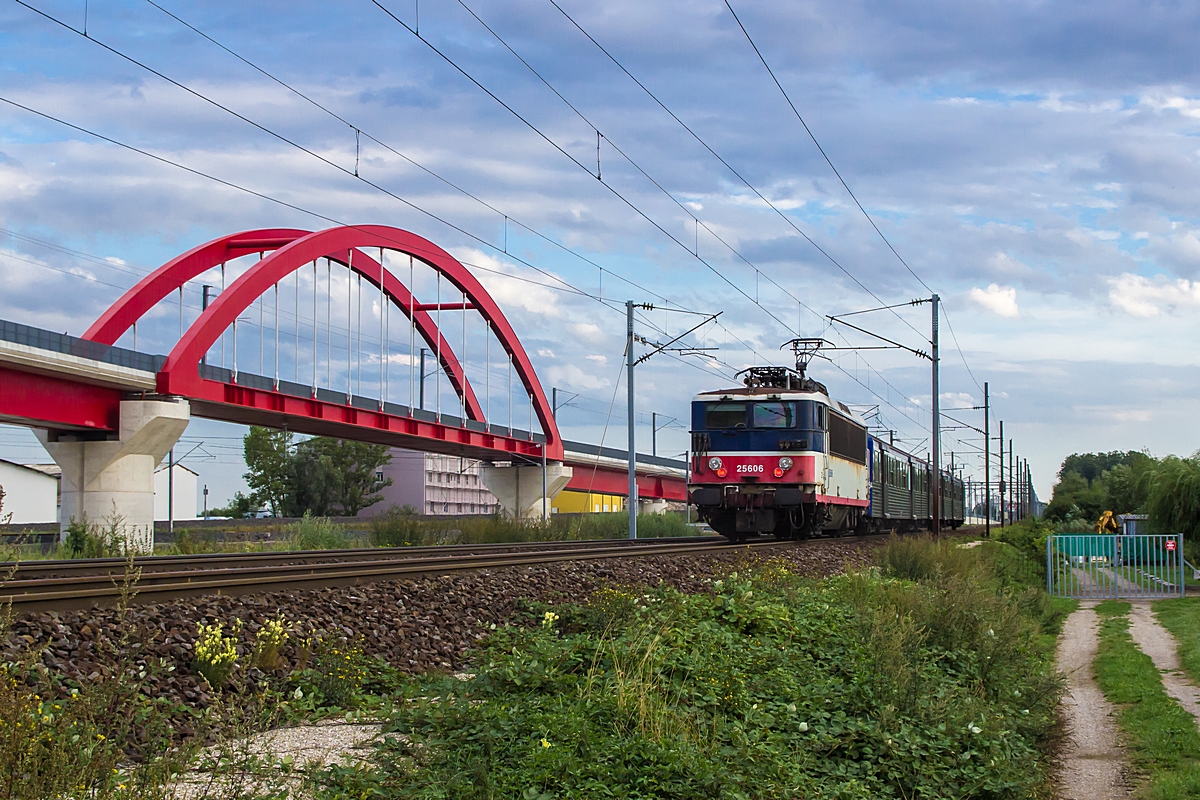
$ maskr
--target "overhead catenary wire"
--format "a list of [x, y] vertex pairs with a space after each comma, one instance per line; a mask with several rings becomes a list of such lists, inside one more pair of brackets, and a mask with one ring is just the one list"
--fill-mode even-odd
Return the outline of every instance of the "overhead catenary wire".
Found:
[[[114, 49], [98, 42], [97, 43], [109, 50], [120, 55], [128, 60], [130, 60], [148, 70], [179, 87], [221, 108], [226, 111], [235, 115], [253, 125], [257, 128], [279, 139], [299, 148], [330, 165], [343, 172], [349, 174], [349, 171], [327, 159], [313, 153], [309, 150], [301, 145], [290, 140], [275, 133], [266, 127], [254, 122], [243, 116], [236, 113], [205, 97], [199, 93], [174, 81], [158, 72], [143, 65], [139, 62], [121, 54]], [[35, 111], [26, 106], [10, 101], [6, 101], [13, 105], [15, 105], [33, 113], [38, 113], [39, 115], [60, 123], [61, 124], [67, 124], [68, 126], [89, 134], [98, 136], [97, 137], [114, 144], [126, 147], [131, 150], [153, 158], [164, 163], [169, 163], [175, 166], [181, 166], [179, 164], [155, 155], [143, 150], [129, 146], [112, 139], [109, 137], [104, 137], [76, 126], [71, 125], [59, 119]], [[494, 247], [489, 243], [480, 239], [479, 237], [474, 236], [468, 232], [442, 218], [438, 217], [408, 201], [406, 199], [392, 193], [383, 188], [364, 180], [364, 182], [392, 196], [419, 211], [426, 214], [456, 230], [490, 247]], [[262, 193], [251, 190], [247, 190], [252, 194], [261, 198], [274, 202], [278, 202], [285, 206], [292, 208], [303, 213], [315, 213], [295, 205], [278, 200], [277, 198], [269, 197]], [[243, 189], [245, 187], [240, 187], [230, 182], [218, 179], [213, 176], [200, 172], [200, 171], [184, 167], [184, 168], [193, 173], [209, 179], [213, 179], [232, 188]], [[540, 272], [544, 272], [535, 266], [519, 258], [515, 258], [513, 259], [527, 266]], [[337, 223], [338, 221], [331, 218], [325, 215], [319, 214], [314, 214], [314, 215], [325, 219], [329, 221]], [[740, 340], [742, 345], [746, 347], [749, 350], [753, 352], [755, 349], [743, 340]], [[548, 276], [555, 280], [560, 281], [563, 280], [557, 276], [550, 275]], [[32, 10], [38, 11], [24, 3], [20, 3]], [[69, 25], [59, 22], [63, 26], [73, 30]], [[590, 296], [590, 294], [581, 290], [578, 290], [580, 294], [586, 294]], [[54, 19], [41, 12], [37, 12], [50, 19]], [[361, 180], [362, 180], [361, 176], [351, 176]], [[744, 296], [748, 297], [745, 292], [741, 292]], [[674, 240], [679, 241], [673, 236], [670, 237]], [[652, 324], [654, 323], [650, 323], [651, 327], [657, 327]], [[563, 283], [569, 286], [564, 280]], [[712, 269], [711, 265], [708, 265], [710, 269]], [[688, 249], [684, 245], [685, 250]], [[512, 278], [516, 276], [508, 276]], [[786, 329], [788, 326], [784, 325]], [[90, 40], [94, 41], [96, 40], [92, 39]]]
[[[265, 126], [258, 123], [233, 110], [193, 89], [173, 79], [133, 58], [110, 46], [91, 37], [85, 37], [112, 53], [148, 71], [164, 80], [205, 101], [250, 124], [265, 133], [274, 137], [279, 140], [291, 145], [335, 168], [347, 174], [351, 174], [354, 178], [362, 180], [368, 185], [376, 189], [385, 193], [419, 211], [426, 214], [461, 233], [470, 237], [491, 248], [496, 249], [495, 246], [480, 237], [474, 235], [456, 225], [421, 208], [415, 204], [397, 195], [374, 183], [363, 178], [354, 170], [352, 174], [350, 171], [334, 162], [315, 153], [309, 149], [292, 140], [273, 131]], [[551, 139], [517, 113], [509, 106], [488, 90], [463, 70], [456, 64], [430, 43], [426, 41], [425, 43], [450, 63], [484, 91], [486, 92], [514, 114], [533, 130], [565, 154], [569, 156], [562, 148], [557, 146]], [[686, 250], [686, 246], [657, 223], [639, 209], [626, 198], [610, 186], [608, 188], [626, 204], [635, 210], [641, 216]], [[73, 26], [25, 3], [21, 0], [17, 0], [18, 3], [51, 21], [77, 34], [81, 32], [76, 30]], [[712, 271], [728, 283], [732, 287], [748, 299], [750, 299], [748, 295], [727, 278], [709, 264], [701, 259], [702, 262]], [[522, 259], [513, 257], [514, 259], [532, 268], [557, 280], [563, 280], [557, 276], [547, 273], [526, 261]], [[249, 61], [235, 54], [230, 50], [217, 42], [210, 37], [205, 36], [205, 38], [211, 41], [237, 57], [249, 65]], [[772, 317], [787, 329], [789, 327], [771, 312], [763, 307], [768, 313]], [[170, 15], [191, 29], [199, 33], [198, 29], [185, 23], [180, 19], [174, 15]], [[385, 9], [383, 9], [390, 16], [402, 25], [407, 28], [409, 27]], [[745, 341], [735, 337], [745, 346], [754, 353], [754, 348], [750, 346]], [[327, 111], [322, 105], [305, 97], [310, 102]], [[657, 297], [666, 301], [666, 299], [656, 293], [648, 292], [653, 296]], [[351, 127], [356, 127], [340, 117], [336, 117]], [[286, 86], [283, 82], [271, 76], [274, 81]], [[256, 69], [264, 74], [269, 74], [265, 71], [255, 66]], [[601, 271], [601, 279], [603, 274], [604, 268], [597, 265]], [[632, 283], [618, 275], [616, 275], [627, 283]], [[150, 3], [161, 10], [164, 10], [156, 4]], [[754, 302], [762, 307], [755, 298]], [[610, 304], [606, 304], [611, 308], [614, 307]], [[506, 242], [504, 249], [507, 250]], [[651, 327], [655, 327], [651, 322]], [[547, 241], [551, 241], [547, 237]], [[410, 32], [413, 29], [409, 28]], [[359, 129], [355, 128], [356, 132]], [[419, 34], [415, 34], [419, 37]], [[383, 7], [379, 6], [382, 9]]]
[[[879, 302], [883, 301], [815, 243], [760, 192], [647, 88], [598, 42], [560, 7], [555, 4], [560, 12], [661, 107], [706, 149], [793, 227], [862, 288]], [[626, 154], [608, 137], [603, 138], [640, 173], [669, 198], [698, 225], [704, 225], [705, 229], [735, 255], [754, 270], [756, 278], [761, 274], [803, 308], [819, 318], [825, 317], [779, 284], [699, 219], [633, 159]], [[457, 1], [503, 46], [573, 111], [585, 124], [594, 129], [600, 138], [601, 134], [598, 127], [560, 92], [490, 26], [462, 0]], [[791, 330], [790, 326], [763, 305], [757, 295], [753, 298], [703, 259], [699, 257], [698, 250], [691, 250], [682, 242], [642, 213], [647, 220], [721, 278], [748, 300], [763, 310], [786, 330]], [[544, 138], [550, 139], [486, 88], [431, 43], [422, 38], [423, 43], [453, 66], [461, 73], [512, 112], [519, 119]], [[401, 25], [413, 32], [410, 28], [375, 0], [371, 0]], [[890, 388], [895, 389], [869, 362], [867, 367], [882, 379]], [[897, 314], [897, 318], [914, 331], [921, 334], [910, 322]], [[609, 190], [623, 198], [614, 188], [601, 180]], [[578, 165], [583, 166], [577, 160], [572, 159]], [[797, 335], [801, 333], [798, 326]], [[598, 171], [596, 177], [600, 180]]]
[[[151, 73], [165, 81], [247, 123], [264, 133], [301, 151], [337, 170], [393, 198], [493, 250], [500, 251], [494, 244], [433, 213], [321, 155], [216, 101], [126, 54], [92, 37], [84, 37], [119, 57]], [[20, 0], [15, 1], [21, 5], [62, 27], [81, 36], [82, 32], [65, 22]], [[507, 257], [568, 286], [568, 282], [511, 253], [505, 253]], [[11, 104], [61, 123], [63, 121], [46, 114], [42, 114], [18, 103], [5, 100]], [[644, 287], [637, 288], [664, 302], [671, 302], [666, 298]], [[277, 201], [286, 206], [303, 213], [312, 213], [293, 204]], [[600, 268], [634, 286], [638, 286], [613, 272]], [[580, 294], [599, 299], [584, 290], [573, 287]], [[313, 214], [320, 218], [340, 224], [323, 214]], [[96, 135], [110, 143], [119, 144], [115, 139]], [[214, 177], [195, 170], [188, 170], [195, 174], [210, 178]], [[150, 156], [147, 151], [128, 146], [132, 150]], [[232, 188], [240, 188], [228, 181], [219, 181]], [[274, 201], [261, 193], [250, 191], [257, 196]], [[67, 124], [75, 129], [90, 133], [81, 127]], [[174, 163], [161, 157], [154, 158], [165, 163]], [[616, 309], [610, 302], [604, 304], [611, 309]]]
[[[797, 108], [747, 29], [728, 0], [723, 0], [738, 26], [788, 105], [831, 170], [837, 178], [862, 214], [890, 251], [920, 285], [932, 294], [932, 289], [899, 253], [862, 204], [834, 164]], [[968, 373], [978, 389], [982, 390], [967, 361], [948, 318], [947, 324], [951, 331], [952, 338]]]

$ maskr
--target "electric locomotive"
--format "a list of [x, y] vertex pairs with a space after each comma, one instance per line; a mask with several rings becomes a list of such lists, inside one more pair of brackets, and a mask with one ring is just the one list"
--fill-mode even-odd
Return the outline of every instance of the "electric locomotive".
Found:
[[[928, 463], [871, 436], [862, 417], [844, 404], [831, 398], [826, 386], [806, 375], [806, 367], [823, 342], [803, 339], [789, 342], [796, 354], [796, 367], [753, 367], [738, 374], [745, 376], [741, 387], [699, 393], [692, 402], [692, 459], [688, 498], [712, 529], [737, 542], [755, 534], [772, 534], [782, 539], [928, 527], [931, 520], [931, 493], [934, 488]], [[940, 493], [942, 526], [955, 528], [962, 524], [965, 501], [963, 482], [944, 470], [936, 488]]]

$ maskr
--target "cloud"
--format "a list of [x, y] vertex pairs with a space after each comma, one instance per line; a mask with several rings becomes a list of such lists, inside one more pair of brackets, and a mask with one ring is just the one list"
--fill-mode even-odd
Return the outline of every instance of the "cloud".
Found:
[[994, 283], [988, 286], [986, 290], [974, 286], [968, 294], [969, 299], [1000, 316], [1013, 319], [1019, 315], [1019, 311], [1016, 298], [1016, 289], [1011, 287], [1002, 287]]
[[611, 381], [607, 378], [590, 373], [573, 364], [568, 364], [563, 366], [554, 366], [546, 370], [549, 385], [564, 385], [572, 388], [584, 390], [596, 390], [611, 386]]
[[1200, 119], [1200, 100], [1180, 96], [1158, 93], [1152, 95], [1148, 95], [1141, 98], [1141, 102], [1158, 112], [1167, 111], [1176, 111], [1186, 117]]
[[600, 365], [603, 365], [607, 364], [607, 357], [603, 355], [593, 354], [586, 356], [587, 360], [595, 362]]
[[588, 341], [595, 342], [601, 341], [604, 337], [603, 330], [597, 325], [593, 323], [581, 322], [571, 324], [568, 328], [578, 336]]
[[1143, 318], [1157, 316], [1165, 311], [1175, 312], [1200, 306], [1200, 282], [1183, 279], [1170, 280], [1160, 276], [1154, 280], [1135, 274], [1125, 273], [1116, 278], [1109, 279], [1109, 300], [1113, 306], [1134, 316]]
[[559, 318], [566, 315], [560, 303], [560, 294], [549, 288], [538, 284], [545, 281], [544, 277], [519, 268], [474, 249], [461, 249], [454, 253], [467, 267], [475, 267], [478, 278], [502, 309], [520, 308], [524, 311], [550, 318]]
[[554, 351], [548, 348], [540, 348], [536, 351], [539, 357], [552, 359], [556, 357]]

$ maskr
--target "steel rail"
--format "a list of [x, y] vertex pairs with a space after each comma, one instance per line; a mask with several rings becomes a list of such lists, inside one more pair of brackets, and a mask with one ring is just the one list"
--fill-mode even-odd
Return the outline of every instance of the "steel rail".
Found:
[[[633, 540], [626, 539], [576, 540], [536, 542], [350, 548], [334, 550], [304, 550], [145, 556], [134, 557], [133, 566], [142, 570], [143, 576], [162, 571], [218, 569], [227, 566], [267, 565], [289, 563], [349, 562], [382, 559], [405, 560], [429, 556], [482, 554], [533, 549], [552, 549], [584, 546], [603, 547], [626, 547], [643, 545], [676, 544], [720, 541], [715, 535]], [[57, 577], [121, 576], [126, 568], [127, 560], [119, 557], [104, 558], [39, 560], [18, 562], [12, 581], [20, 581]]]
[[[329, 562], [152, 573], [139, 578], [130, 602], [144, 604], [205, 595], [241, 595], [283, 590], [349, 586], [424, 575], [571, 561], [668, 555], [710, 554], [794, 546], [797, 542], [777, 541], [737, 544], [711, 540], [706, 542], [617, 547], [609, 543], [599, 547], [592, 546], [408, 559], [378, 559], [362, 562]], [[1, 587], [10, 591], [0, 595], [0, 603], [11, 603], [14, 613], [74, 610], [116, 604], [123, 593], [122, 576], [96, 576], [82, 578], [55, 578], [15, 581]]]

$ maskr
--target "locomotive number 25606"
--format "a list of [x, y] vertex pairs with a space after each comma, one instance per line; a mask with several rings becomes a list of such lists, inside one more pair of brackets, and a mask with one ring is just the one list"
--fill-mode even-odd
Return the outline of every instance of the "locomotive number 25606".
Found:
[[740, 464], [736, 466], [736, 473], [760, 473], [764, 472], [764, 466], [761, 464]]

